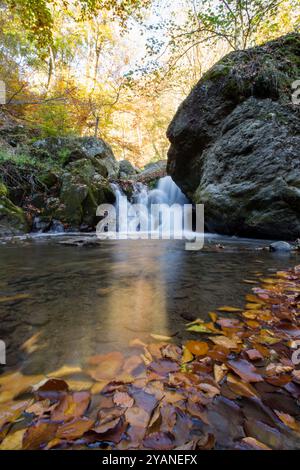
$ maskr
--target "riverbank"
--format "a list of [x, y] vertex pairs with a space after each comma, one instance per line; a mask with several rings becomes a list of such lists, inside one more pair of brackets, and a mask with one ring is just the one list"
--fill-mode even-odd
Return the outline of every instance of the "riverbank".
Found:
[[[91, 448], [202, 449], [224, 448], [245, 449], [300, 449], [300, 426], [298, 400], [300, 393], [300, 383], [297, 342], [300, 338], [299, 315], [300, 269], [297, 267], [260, 280], [260, 285], [247, 295], [244, 307], [220, 306], [210, 313], [210, 320], [198, 319], [186, 325], [191, 338], [181, 346], [160, 335], [153, 335], [151, 344], [138, 340], [131, 341], [131, 354], [125, 355], [119, 351], [89, 357], [84, 367], [66, 366], [46, 375], [29, 376], [15, 371], [2, 376], [0, 382], [2, 448]], [[33, 337], [23, 348], [33, 351], [38, 339]]]

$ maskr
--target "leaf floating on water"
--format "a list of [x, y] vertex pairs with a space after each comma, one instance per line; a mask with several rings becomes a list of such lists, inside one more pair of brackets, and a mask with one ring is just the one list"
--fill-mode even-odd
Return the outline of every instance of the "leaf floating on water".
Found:
[[31, 390], [34, 385], [45, 377], [41, 375], [37, 376], [27, 376], [23, 375], [19, 372], [15, 372], [13, 373], [7, 374], [0, 376], [0, 403], [3, 403], [12, 400], [20, 394]]
[[42, 332], [38, 332], [26, 341], [25, 341], [21, 347], [27, 354], [30, 354], [37, 350], [39, 348], [37, 344], [39, 337], [40, 339], [41, 333]]
[[10, 296], [6, 296], [0, 297], [0, 303], [10, 302], [14, 301], [23, 300], [30, 298], [30, 294], [26, 294], [25, 293], [21, 294], [17, 294]]
[[87, 391], [91, 389], [94, 384], [94, 382], [87, 380], [75, 380], [77, 379], [72, 380], [68, 379], [67, 382], [68, 386], [71, 391], [76, 392]]
[[170, 336], [167, 336], [155, 334], [150, 334], [150, 336], [154, 339], [161, 341], [168, 341], [172, 339]]
[[91, 357], [87, 362], [91, 365], [98, 366], [94, 369], [90, 369], [89, 373], [93, 379], [97, 381], [110, 380], [114, 379], [119, 372], [120, 372], [122, 367], [124, 363], [124, 357], [121, 353], [117, 352], [114, 352], [103, 355], [100, 355]]
[[215, 334], [215, 333], [219, 334], [221, 332], [215, 328], [213, 324], [209, 323], [207, 324], [195, 324], [188, 327], [187, 330], [199, 333], [210, 334]]
[[217, 309], [218, 311], [232, 313], [237, 312], [241, 312], [242, 310], [242, 309], [234, 307], [228, 306], [224, 306], [222, 307], [221, 307]]
[[81, 373], [82, 371], [81, 367], [77, 366], [71, 366], [65, 365], [60, 368], [48, 374], [47, 375], [52, 378], [60, 378], [69, 376], [74, 374]]

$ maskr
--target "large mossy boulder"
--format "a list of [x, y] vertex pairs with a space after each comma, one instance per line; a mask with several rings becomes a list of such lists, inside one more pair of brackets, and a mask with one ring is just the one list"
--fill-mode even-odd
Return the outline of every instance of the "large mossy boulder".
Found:
[[300, 34], [291, 34], [260, 46], [247, 50], [230, 53], [205, 74], [179, 108], [167, 132], [171, 145], [168, 156], [168, 172], [183, 191], [196, 203], [205, 203], [205, 221], [207, 230], [228, 234], [287, 239], [296, 239], [300, 234], [300, 106], [292, 104], [293, 82], [300, 78]]
[[13, 204], [9, 198], [8, 191], [6, 187], [3, 183], [0, 183], [0, 237], [7, 236], [18, 235], [23, 233], [28, 232], [29, 228], [26, 219], [25, 215], [22, 209]]
[[59, 163], [65, 165], [80, 160], [90, 160], [104, 178], [117, 178], [119, 171], [119, 165], [110, 146], [101, 139], [93, 137], [49, 137], [35, 142], [32, 146], [31, 153], [33, 156], [42, 160], [48, 159], [55, 160]]
[[96, 225], [96, 211], [99, 204], [106, 203], [112, 203], [116, 200], [108, 180], [101, 175], [97, 166], [94, 166], [93, 162], [86, 159], [75, 161], [66, 166], [61, 178], [61, 188], [59, 196], [60, 204], [59, 208], [53, 213], [53, 217], [72, 227], [79, 227], [83, 224], [92, 228]]

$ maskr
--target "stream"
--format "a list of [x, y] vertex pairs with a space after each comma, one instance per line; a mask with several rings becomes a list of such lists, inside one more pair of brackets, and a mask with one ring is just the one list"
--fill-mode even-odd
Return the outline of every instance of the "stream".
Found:
[[[91, 355], [116, 350], [126, 352], [132, 339], [138, 338], [144, 341], [152, 340], [150, 334], [170, 336], [178, 342], [198, 335], [186, 331], [186, 323], [198, 317], [208, 319], [208, 313], [222, 306], [244, 307], [244, 297], [260, 279], [280, 270], [297, 264], [300, 257], [292, 253], [271, 253], [257, 248], [269, 245], [270, 241], [242, 239], [206, 234], [203, 251], [185, 251], [185, 240], [103, 240], [93, 247], [64, 246], [63, 242], [67, 238], [76, 241], [80, 235], [57, 234], [56, 236], [33, 236], [0, 245], [0, 339], [5, 341], [7, 349], [7, 366], [1, 370], [18, 367], [26, 374], [48, 373], [64, 365], [81, 365]], [[164, 181], [159, 190], [154, 190], [150, 197], [164, 198], [167, 192], [174, 202], [183, 197]], [[38, 333], [38, 338], [30, 354], [21, 347], [23, 343]], [[149, 201], [149, 196], [141, 191], [141, 196]]]

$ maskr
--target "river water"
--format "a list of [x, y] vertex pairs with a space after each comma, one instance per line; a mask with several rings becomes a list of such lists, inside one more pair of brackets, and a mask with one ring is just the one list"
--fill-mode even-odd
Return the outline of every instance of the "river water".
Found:
[[[103, 240], [98, 247], [87, 248], [62, 245], [63, 237], [41, 237], [0, 245], [0, 338], [7, 343], [7, 367], [20, 367], [24, 372], [33, 374], [50, 372], [65, 364], [81, 364], [91, 355], [113, 350], [126, 350], [130, 341], [135, 338], [148, 341], [151, 334], [172, 336], [176, 342], [196, 334], [186, 333], [186, 322], [197, 317], [207, 318], [209, 312], [223, 305], [243, 307], [244, 297], [254, 286], [244, 281], [255, 281], [276, 271], [297, 264], [299, 256], [288, 253], [282, 254], [256, 250], [269, 242], [219, 237], [207, 235], [203, 251], [185, 251], [183, 241], [137, 240]], [[23, 343], [37, 333], [36, 350], [29, 353], [20, 348]], [[216, 247], [220, 242], [225, 248]], [[24, 298], [15, 297], [25, 293]]]

